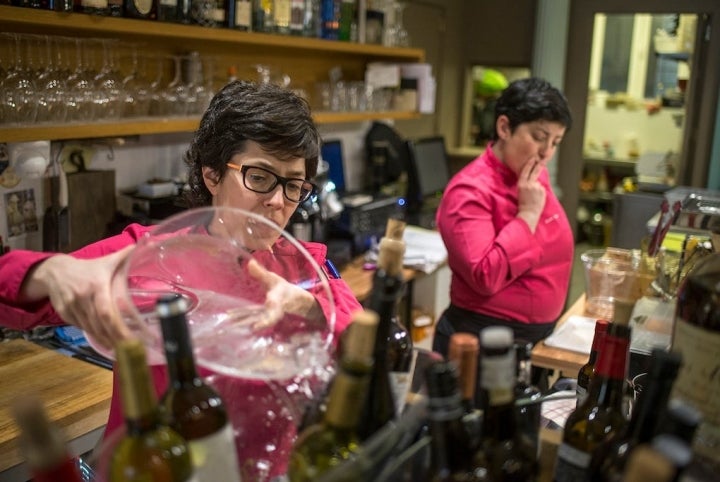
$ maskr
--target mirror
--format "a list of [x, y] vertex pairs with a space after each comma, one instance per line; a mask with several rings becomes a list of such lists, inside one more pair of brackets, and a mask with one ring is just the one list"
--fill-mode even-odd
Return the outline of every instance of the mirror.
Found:
[[[583, 146], [585, 164], [581, 192], [605, 193], [657, 185], [657, 190], [674, 185], [685, 130], [685, 95], [692, 68], [692, 57], [696, 34], [697, 14], [595, 14], [588, 91], [588, 100]], [[637, 183], [633, 184], [627, 178], [637, 176]]]

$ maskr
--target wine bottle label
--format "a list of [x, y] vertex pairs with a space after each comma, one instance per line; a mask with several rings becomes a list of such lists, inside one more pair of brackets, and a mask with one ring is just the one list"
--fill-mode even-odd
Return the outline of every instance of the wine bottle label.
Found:
[[83, 8], [87, 8], [104, 9], [108, 7], [108, 1], [106, 0], [81, 0], [81, 5]]
[[695, 438], [694, 449], [712, 460], [720, 462], [720, 359], [718, 355], [720, 351], [720, 333], [709, 331], [688, 323], [684, 319], [678, 318], [675, 325], [675, 330], [673, 338], [673, 350], [679, 352], [682, 356], [682, 364], [673, 388], [672, 398], [680, 398], [692, 404], [702, 412], [703, 420], [699, 427]]
[[152, 9], [153, 0], [133, 0], [133, 3], [137, 11], [142, 15], [148, 15]]
[[395, 403], [396, 413], [399, 416], [403, 412], [412, 377], [411, 372], [389, 372], [389, 379]]
[[188, 444], [190, 449], [195, 475], [198, 481], [215, 481], [240, 482], [241, 480], [233, 431], [231, 424], [226, 424], [224, 428], [206, 437], [189, 441]]
[[514, 352], [508, 352], [507, 355], [487, 357], [482, 357], [481, 387], [488, 391], [490, 405], [499, 405], [513, 401], [514, 396], [515, 370], [515, 365]]
[[249, 27], [251, 20], [251, 3], [247, 1], [238, 0], [236, 2], [235, 19], [235, 23], [236, 27]]
[[558, 449], [554, 482], [582, 482], [588, 480], [588, 470], [591, 460], [591, 455], [573, 447], [563, 442]]

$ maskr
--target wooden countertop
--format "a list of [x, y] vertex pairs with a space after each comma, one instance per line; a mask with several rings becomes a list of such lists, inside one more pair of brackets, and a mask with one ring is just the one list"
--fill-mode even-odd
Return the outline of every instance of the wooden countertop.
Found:
[[[375, 270], [373, 269], [368, 270], [363, 268], [364, 262], [364, 256], [359, 256], [354, 259], [340, 271], [341, 278], [346, 282], [358, 300], [363, 302], [371, 292], [372, 286], [372, 280]], [[404, 268], [403, 275], [406, 282], [412, 280], [422, 273], [412, 269]]]
[[[565, 373], [568, 376], [576, 377], [579, 370], [589, 360], [589, 355], [549, 346], [543, 341], [536, 344], [532, 351], [531, 360], [532, 365], [540, 367], [555, 369]], [[561, 317], [558, 321], [555, 328], [556, 329], [566, 322], [571, 315], [584, 315], [585, 297], [583, 293]]]
[[11, 416], [10, 407], [14, 399], [21, 394], [35, 394], [44, 402], [50, 418], [61, 427], [68, 441], [74, 440], [98, 429], [102, 429], [107, 422], [112, 391], [112, 371], [60, 354], [52, 350], [22, 339], [0, 342], [0, 473], [22, 463], [23, 460], [17, 449], [17, 439], [19, 432]]

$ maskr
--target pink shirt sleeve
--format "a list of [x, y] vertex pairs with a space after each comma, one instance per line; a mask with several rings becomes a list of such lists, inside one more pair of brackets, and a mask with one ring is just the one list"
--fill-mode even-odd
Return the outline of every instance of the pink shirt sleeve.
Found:
[[[0, 325], [14, 329], [25, 330], [44, 325], [60, 325], [64, 322], [59, 318], [48, 301], [36, 302], [20, 302], [20, 289], [25, 278], [29, 271], [38, 263], [57, 253], [14, 250], [0, 257]], [[134, 243], [149, 230], [149, 227], [134, 224], [129, 226], [120, 234], [91, 244], [70, 254], [81, 259], [90, 259], [109, 254]]]

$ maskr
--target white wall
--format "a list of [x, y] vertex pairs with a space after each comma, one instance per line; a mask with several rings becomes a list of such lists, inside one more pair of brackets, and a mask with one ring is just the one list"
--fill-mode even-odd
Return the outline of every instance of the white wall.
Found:
[[613, 146], [616, 159], [627, 159], [628, 141], [632, 136], [637, 139], [640, 154], [651, 152], [667, 153], [669, 151], [680, 152], [682, 140], [682, 123], [678, 127], [675, 118], [683, 115], [684, 109], [664, 108], [657, 113], [649, 116], [645, 109], [631, 110], [621, 107], [614, 109], [609, 109], [600, 106], [590, 105], [587, 111], [585, 137], [585, 143], [592, 139], [601, 144], [607, 141]]

